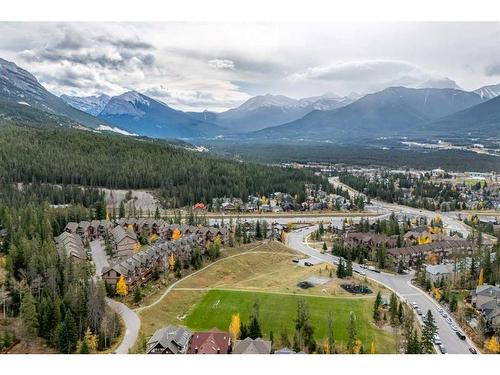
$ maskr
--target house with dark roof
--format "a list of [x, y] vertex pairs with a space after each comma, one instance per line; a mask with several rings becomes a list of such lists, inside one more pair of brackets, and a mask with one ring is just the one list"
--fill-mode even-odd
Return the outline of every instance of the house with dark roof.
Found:
[[232, 354], [270, 354], [271, 350], [271, 341], [265, 341], [260, 338], [254, 339], [248, 337], [243, 340], [236, 340], [233, 347]]
[[146, 346], [146, 354], [183, 354], [186, 352], [192, 333], [187, 328], [170, 325], [157, 330], [149, 340]]
[[208, 332], [195, 332], [192, 334], [190, 342], [187, 350], [187, 354], [230, 354], [232, 349], [232, 345], [230, 336], [228, 332], [223, 332], [217, 329], [218, 328], [214, 328]]

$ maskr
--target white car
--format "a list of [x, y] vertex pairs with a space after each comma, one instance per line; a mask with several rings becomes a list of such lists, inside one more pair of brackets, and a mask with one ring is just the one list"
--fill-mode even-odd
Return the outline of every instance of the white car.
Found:
[[452, 326], [453, 322], [451, 318], [447, 318], [446, 321], [450, 326], [451, 324]]
[[415, 310], [416, 309], [418, 308], [418, 304], [416, 302], [412, 302], [412, 306]]
[[442, 343], [440, 339], [439, 335], [435, 334], [437, 335], [434, 335], [433, 340], [434, 344], [439, 345]]
[[452, 330], [456, 332], [457, 330], [458, 332], [458, 327], [454, 324], [452, 324], [451, 327]]

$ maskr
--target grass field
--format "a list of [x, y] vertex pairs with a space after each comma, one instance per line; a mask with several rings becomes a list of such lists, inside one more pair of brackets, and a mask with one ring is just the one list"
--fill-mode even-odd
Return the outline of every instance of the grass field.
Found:
[[[155, 330], [169, 324], [183, 325], [195, 330], [206, 330], [215, 327], [227, 331], [231, 315], [236, 312], [240, 313], [243, 321], [247, 320], [254, 302], [258, 298], [260, 303], [264, 337], [269, 337], [269, 331], [273, 329], [276, 348], [280, 343], [276, 341], [282, 329], [286, 327], [292, 341], [297, 300], [304, 297], [309, 305], [313, 324], [316, 329], [315, 339], [321, 343], [326, 334], [327, 314], [331, 311], [334, 317], [335, 335], [338, 344], [345, 343], [347, 338], [347, 322], [350, 310], [356, 314], [358, 321], [358, 334], [367, 349], [374, 340], [379, 353], [391, 353], [395, 351], [395, 341], [393, 333], [377, 327], [372, 323], [371, 314], [375, 293], [381, 288], [368, 280], [356, 279], [367, 284], [375, 292], [369, 296], [359, 297], [351, 295], [340, 287], [341, 280], [334, 277], [325, 284], [304, 290], [297, 287], [297, 283], [313, 276], [328, 277], [329, 273], [324, 263], [310, 267], [301, 267], [290, 261], [295, 257], [303, 257], [293, 250], [277, 242], [254, 244], [232, 249], [221, 260], [194, 274], [185, 276], [165, 297], [158, 299], [158, 293], [154, 293], [157, 303], [150, 307], [139, 312], [141, 323], [141, 332], [149, 338]], [[147, 302], [153, 303], [152, 295]], [[215, 309], [216, 301], [220, 301]], [[384, 295], [388, 292], [382, 289]]]
[[378, 353], [395, 353], [395, 347], [393, 334], [378, 328], [372, 323], [371, 314], [373, 299], [353, 299], [312, 296], [302, 297], [293, 295], [240, 291], [233, 291], [211, 290], [205, 294], [201, 301], [186, 318], [185, 323], [189, 328], [196, 330], [206, 330], [216, 327], [222, 330], [227, 330], [233, 313], [239, 313], [243, 322], [248, 321], [254, 302], [259, 301], [262, 330], [265, 337], [269, 338], [269, 332], [273, 330], [275, 338], [279, 337], [280, 330], [286, 328], [292, 340], [298, 298], [304, 298], [309, 307], [312, 322], [315, 328], [315, 337], [318, 342], [323, 342], [327, 335], [327, 316], [330, 311], [334, 318], [334, 334], [337, 344], [346, 345], [348, 335], [347, 328], [350, 311], [353, 311], [357, 318], [357, 330], [359, 339], [364, 343], [365, 348], [369, 348], [370, 343], [374, 340]]

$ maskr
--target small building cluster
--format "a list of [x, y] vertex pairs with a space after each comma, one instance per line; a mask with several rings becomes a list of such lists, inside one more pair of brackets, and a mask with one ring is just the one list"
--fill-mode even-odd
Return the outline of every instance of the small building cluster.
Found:
[[271, 341], [267, 341], [260, 338], [255, 339], [249, 338], [233, 341], [229, 333], [214, 328], [209, 331], [193, 332], [184, 327], [167, 326], [156, 331], [147, 343], [146, 350], [147, 354], [271, 354]]

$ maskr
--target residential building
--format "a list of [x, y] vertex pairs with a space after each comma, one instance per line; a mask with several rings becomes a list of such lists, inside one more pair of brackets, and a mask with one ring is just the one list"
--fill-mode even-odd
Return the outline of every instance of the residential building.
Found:
[[63, 232], [61, 235], [55, 238], [56, 248], [60, 255], [64, 255], [71, 258], [75, 261], [79, 263], [86, 261], [87, 257], [81, 237], [75, 233]]
[[140, 246], [136, 234], [132, 231], [127, 229], [126, 231], [122, 226], [117, 226], [110, 231], [113, 255], [119, 257], [127, 257], [133, 255], [136, 249]]
[[231, 339], [229, 333], [220, 331], [216, 328], [214, 328], [208, 332], [194, 332], [192, 336], [188, 347], [187, 354], [230, 354], [232, 347]]
[[178, 327], [171, 325], [158, 329], [148, 341], [146, 347], [146, 354], [183, 354], [186, 352], [192, 333], [186, 327]]
[[233, 347], [232, 354], [270, 354], [271, 350], [271, 341], [265, 341], [260, 338], [254, 339], [248, 337], [243, 340], [236, 340]]

